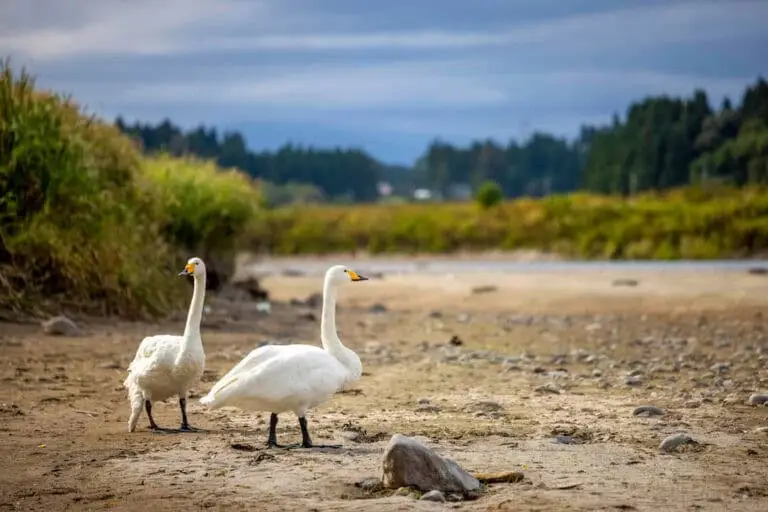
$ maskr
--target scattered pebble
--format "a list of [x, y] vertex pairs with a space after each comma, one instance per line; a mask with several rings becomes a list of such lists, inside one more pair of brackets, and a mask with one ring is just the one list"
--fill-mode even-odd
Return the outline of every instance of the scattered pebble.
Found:
[[484, 286], [477, 286], [472, 288], [471, 293], [474, 294], [490, 293], [498, 290], [498, 287], [494, 285], [486, 285]]
[[614, 286], [621, 286], [634, 287], [638, 285], [640, 281], [633, 279], [617, 279], [612, 282], [613, 287]]
[[420, 500], [426, 501], [437, 502], [446, 502], [446, 498], [442, 492], [438, 490], [433, 490], [426, 493], [421, 496]]
[[553, 438], [554, 443], [563, 444], [569, 445], [572, 444], [581, 444], [582, 442], [581, 440], [567, 435], [558, 435]]
[[369, 309], [369, 311], [374, 314], [382, 314], [387, 312], [388, 310], [386, 306], [380, 303], [374, 303]]
[[649, 417], [652, 416], [661, 416], [665, 414], [662, 409], [654, 406], [648, 405], [643, 405], [645, 406], [640, 406], [634, 409], [633, 414], [635, 416], [645, 416]]
[[562, 389], [557, 386], [553, 383], [548, 383], [535, 387], [534, 391], [541, 393], [558, 394], [562, 394]]
[[456, 335], [452, 335], [452, 336], [449, 341], [450, 345], [457, 346], [461, 346], [464, 344], [463, 340]]
[[42, 325], [44, 332], [49, 335], [56, 336], [74, 337], [82, 335], [80, 328], [71, 320], [65, 316], [57, 316], [43, 322]]
[[760, 394], [752, 394], [748, 400], [749, 405], [757, 406], [760, 405], [768, 404], [768, 395]]
[[659, 447], [660, 452], [664, 452], [669, 453], [675, 451], [682, 446], [687, 445], [694, 445], [698, 443], [689, 436], [685, 434], [676, 434], [669, 436], [662, 441]]

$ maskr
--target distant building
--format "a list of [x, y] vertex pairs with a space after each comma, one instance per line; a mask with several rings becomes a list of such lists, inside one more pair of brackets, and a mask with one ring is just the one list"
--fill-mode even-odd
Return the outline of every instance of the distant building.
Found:
[[456, 200], [469, 200], [472, 196], [472, 189], [470, 185], [465, 183], [454, 183], [449, 186], [447, 191], [447, 195], [449, 199]]
[[432, 192], [428, 189], [421, 188], [414, 190], [413, 194], [414, 200], [425, 201], [432, 199]]
[[391, 195], [393, 191], [393, 187], [387, 182], [378, 182], [377, 187], [379, 195], [383, 197], [387, 197]]

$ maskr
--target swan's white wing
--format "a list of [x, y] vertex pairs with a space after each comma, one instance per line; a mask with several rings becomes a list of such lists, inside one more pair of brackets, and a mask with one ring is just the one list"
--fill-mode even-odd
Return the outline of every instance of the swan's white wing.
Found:
[[223, 387], [232, 381], [234, 377], [255, 367], [269, 359], [277, 356], [287, 346], [273, 345], [266, 345], [253, 350], [248, 354], [224, 376], [216, 382], [204, 399], [212, 399], [218, 392]]
[[220, 387], [205, 397], [205, 403], [218, 407], [229, 405], [239, 405], [256, 404], [260, 407], [270, 408], [274, 412], [285, 410], [303, 410], [325, 401], [342, 386], [347, 376], [347, 371], [337, 359], [319, 347], [307, 345], [276, 346], [270, 357], [263, 359], [248, 369], [232, 376], [226, 381], [222, 379]]
[[142, 387], [149, 386], [158, 379], [159, 375], [167, 373], [169, 369], [173, 367], [181, 344], [182, 337], [174, 335], [157, 335], [144, 338], [138, 348], [135, 356], [128, 369], [129, 375], [126, 381], [126, 387], [131, 380]]

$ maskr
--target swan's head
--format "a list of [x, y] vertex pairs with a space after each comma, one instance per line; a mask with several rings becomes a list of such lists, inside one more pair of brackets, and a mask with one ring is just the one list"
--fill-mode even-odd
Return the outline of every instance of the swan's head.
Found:
[[206, 268], [204, 262], [199, 257], [194, 257], [189, 259], [183, 270], [179, 274], [179, 276], [191, 276], [195, 277], [200, 276], [206, 276]]
[[351, 282], [355, 282], [368, 280], [368, 278], [363, 276], [343, 265], [335, 265], [328, 269], [326, 276], [326, 280], [336, 285], [345, 284]]

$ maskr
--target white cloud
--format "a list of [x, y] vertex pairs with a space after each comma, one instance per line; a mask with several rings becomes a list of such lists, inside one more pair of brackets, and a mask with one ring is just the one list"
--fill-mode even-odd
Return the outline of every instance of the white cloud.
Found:
[[405, 108], [417, 111], [433, 110], [442, 107], [513, 107], [525, 109], [560, 110], [583, 110], [603, 105], [606, 100], [615, 100], [624, 105], [646, 95], [666, 94], [689, 96], [695, 88], [705, 88], [716, 98], [740, 93], [751, 77], [737, 78], [705, 78], [697, 75], [675, 74], [636, 69], [604, 70], [569, 70], [545, 72], [520, 72], [495, 70], [482, 61], [451, 60], [447, 61], [416, 61], [396, 62], [374, 66], [348, 66], [311, 68], [301, 71], [253, 74], [227, 79], [187, 81], [183, 79], [163, 82], [154, 81], [121, 86], [120, 102], [127, 105], [186, 105], [191, 107], [236, 105], [252, 109], [262, 115], [265, 109], [306, 110], [359, 110]]
[[[553, 45], [565, 51], [600, 48], [605, 50], [646, 47], [670, 43], [707, 41], [721, 38], [759, 36], [764, 31], [764, 20], [768, 18], [768, 2], [750, 0], [677, 2], [654, 6], [585, 14], [515, 26], [495, 32], [460, 32], [435, 29], [397, 32], [379, 32], [364, 30], [354, 33], [322, 32], [325, 17], [304, 7], [274, 1], [202, 0], [116, 0], [105, 2], [78, 0], [71, 14], [87, 20], [79, 26], [69, 26], [63, 21], [17, 33], [4, 29], [7, 35], [0, 38], [0, 50], [17, 52], [25, 56], [42, 60], [74, 56], [103, 55], [165, 55], [236, 51], [304, 51], [396, 49], [437, 50], [489, 47], [519, 47], [524, 50], [531, 45]], [[8, 0], [13, 5], [0, 28], [21, 25], [37, 12], [24, 0]]]
[[236, 104], [257, 107], [275, 107], [327, 109], [387, 108], [406, 105], [418, 108], [432, 108], [445, 105], [462, 105], [485, 106], [503, 103], [506, 99], [504, 92], [485, 80], [483, 75], [471, 69], [472, 63], [458, 61], [440, 62], [398, 62], [374, 66], [323, 67], [265, 77], [263, 73], [229, 81], [216, 80], [191, 83], [180, 82], [152, 83], [128, 88], [123, 95], [124, 101], [137, 104]]

